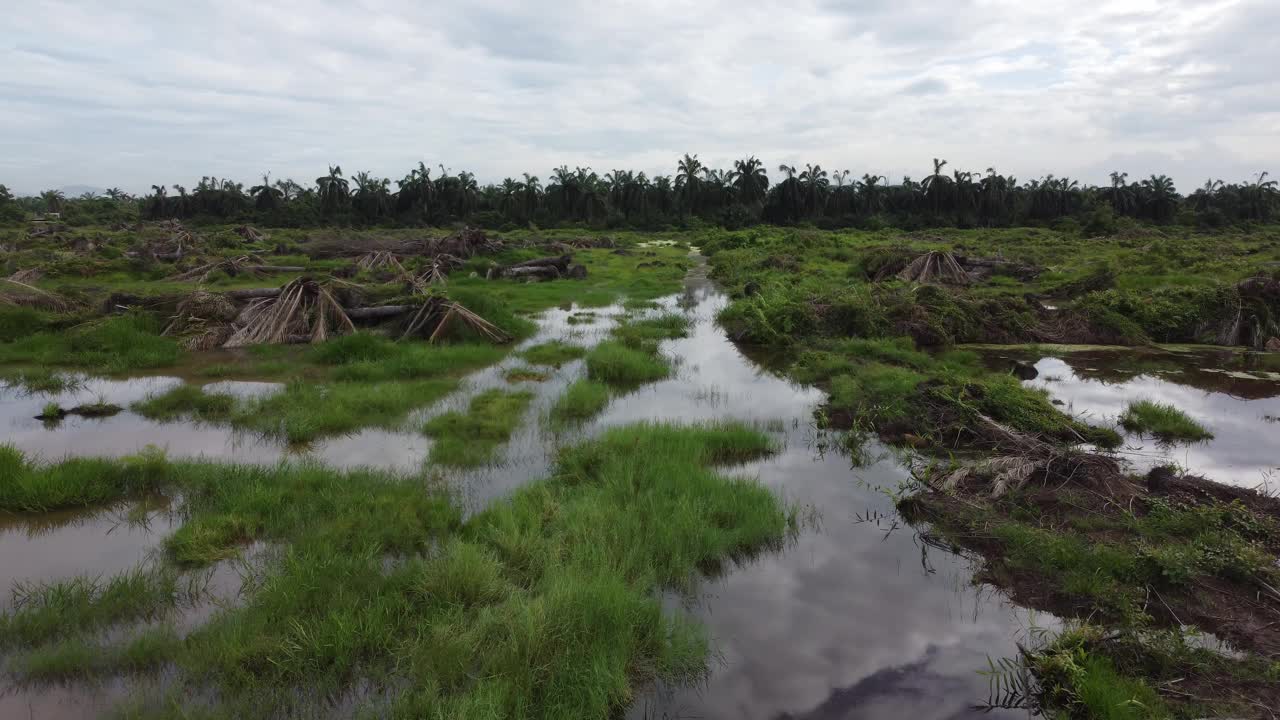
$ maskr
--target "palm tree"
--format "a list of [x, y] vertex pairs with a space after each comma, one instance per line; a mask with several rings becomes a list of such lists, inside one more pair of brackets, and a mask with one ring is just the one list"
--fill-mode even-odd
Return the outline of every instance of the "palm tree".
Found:
[[880, 213], [884, 208], [884, 189], [879, 183], [888, 184], [887, 178], [883, 176], [864, 174], [858, 184], [858, 193], [862, 200], [864, 211], [870, 214]]
[[746, 205], [759, 205], [763, 204], [769, 183], [763, 163], [754, 156], [746, 158], [735, 162], [734, 169], [728, 176], [728, 181], [737, 191], [739, 201]]
[[1131, 214], [1136, 206], [1136, 197], [1131, 188], [1126, 185], [1127, 173], [1121, 173], [1113, 170], [1110, 174], [1111, 185], [1105, 192], [1105, 196], [1115, 212], [1119, 214]]
[[115, 186], [104, 191], [104, 195], [113, 201], [119, 202], [128, 199], [128, 194]]
[[929, 201], [932, 212], [936, 215], [942, 211], [944, 205], [948, 205], [952, 203], [953, 182], [951, 178], [942, 174], [942, 169], [946, 166], [947, 161], [933, 158], [934, 172], [925, 178], [921, 185], [925, 198]]
[[1176, 209], [1178, 199], [1176, 189], [1172, 180], [1166, 175], [1153, 175], [1149, 178], [1141, 181], [1140, 186], [1142, 190], [1146, 207], [1152, 219], [1158, 222], [1165, 222], [1171, 219]]
[[799, 181], [805, 192], [806, 201], [811, 215], [816, 215], [819, 211], [819, 206], [822, 202], [829, 187], [828, 173], [819, 166], [806, 164], [806, 169], [799, 175]]
[[692, 156], [686, 153], [678, 164], [678, 170], [675, 180], [675, 188], [683, 199], [682, 210], [697, 212], [699, 185], [700, 181], [699, 173], [703, 170], [703, 166], [696, 154]]
[[167, 192], [165, 186], [161, 185], [153, 185], [152, 187], [154, 194], [151, 199], [149, 214], [154, 219], [158, 219], [163, 218], [166, 212], [166, 200]]
[[342, 177], [342, 171], [340, 166], [330, 166], [328, 174], [316, 179], [322, 211], [327, 214], [334, 212], [346, 205], [349, 199], [349, 182]]
[[524, 173], [522, 186], [523, 190], [524, 204], [526, 217], [532, 217], [539, 205], [542, 188], [538, 177]]
[[255, 198], [257, 209], [261, 211], [270, 211], [277, 208], [280, 200], [283, 196], [283, 192], [279, 188], [272, 186], [268, 172], [262, 176], [262, 184], [251, 187], [249, 191], [251, 196]]
[[41, 193], [40, 197], [44, 205], [46, 212], [54, 213], [58, 213], [62, 212], [66, 199], [64, 193], [60, 190], [54, 190], [50, 189]]

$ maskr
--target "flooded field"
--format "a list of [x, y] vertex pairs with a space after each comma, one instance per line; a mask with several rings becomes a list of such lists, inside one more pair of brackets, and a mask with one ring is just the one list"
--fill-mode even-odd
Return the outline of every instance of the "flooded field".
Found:
[[[688, 337], [662, 342], [661, 352], [675, 361], [673, 376], [615, 397], [594, 420], [565, 428], [547, 421], [549, 410], [568, 384], [585, 373], [581, 359], [550, 369], [546, 381], [513, 384], [534, 394], [521, 423], [494, 463], [478, 469], [431, 469], [460, 493], [470, 514], [547, 473], [558, 449], [620, 425], [642, 421], [743, 420], [779, 441], [781, 453], [731, 470], [759, 481], [802, 509], [802, 530], [780, 550], [767, 552], [699, 582], [692, 593], [664, 596], [669, 611], [694, 618], [707, 628], [713, 651], [712, 672], [696, 685], [652, 687], [633, 703], [629, 718], [939, 718], [1026, 716], [1026, 711], [985, 709], [988, 660], [1011, 656], [1031, 633], [1059, 626], [1057, 619], [1017, 607], [989, 586], [974, 584], [972, 560], [928, 544], [898, 516], [893, 500], [911, 478], [894, 451], [873, 442], [852, 455], [842, 447], [843, 436], [815, 428], [814, 413], [825, 396], [754, 363], [728, 340], [714, 318], [728, 301], [698, 266], [690, 275], [683, 293], [660, 300], [659, 307], [691, 318]], [[99, 419], [69, 417], [55, 424], [34, 419], [46, 401], [70, 404], [99, 399], [125, 406], [185, 381], [176, 375], [114, 380], [90, 378], [75, 392], [33, 396], [12, 388], [0, 391], [0, 424], [9, 443], [49, 461], [71, 456], [124, 456], [156, 445], [170, 456], [271, 464], [290, 458], [309, 458], [341, 467], [372, 466], [412, 471], [423, 467], [433, 442], [413, 428], [444, 412], [462, 409], [485, 389], [511, 386], [504, 374], [526, 363], [514, 356], [468, 377], [460, 390], [411, 414], [401, 430], [365, 430], [296, 447], [209, 423], [151, 421], [129, 411]], [[1115, 417], [1129, 400], [1149, 397], [1170, 400], [1213, 429], [1214, 440], [1191, 446], [1165, 446], [1135, 435], [1126, 436], [1122, 455], [1138, 467], [1173, 461], [1219, 480], [1250, 486], [1265, 482], [1276, 467], [1270, 448], [1280, 414], [1280, 384], [1271, 375], [1214, 372], [1222, 360], [1199, 353], [1160, 354], [1157, 365], [1123, 351], [1032, 356], [1038, 377], [1027, 382], [1045, 389], [1072, 412], [1098, 421]], [[169, 506], [143, 498], [119, 506], [31, 516], [0, 516], [0, 583], [10, 588], [85, 574], [109, 575], [144, 564], [182, 519]], [[66, 718], [97, 717], [133, 686], [120, 677], [94, 685], [9, 687], [0, 697], [0, 717]], [[589, 311], [571, 305], [540, 314], [538, 331], [521, 348], [554, 339], [588, 346], [604, 338], [626, 308], [616, 305]], [[208, 578], [209, 596], [234, 603], [247, 570], [222, 564]], [[277, 383], [224, 381], [213, 387], [238, 396], [275, 392]], [[212, 617], [220, 605], [210, 599], [186, 614], [186, 627]]]

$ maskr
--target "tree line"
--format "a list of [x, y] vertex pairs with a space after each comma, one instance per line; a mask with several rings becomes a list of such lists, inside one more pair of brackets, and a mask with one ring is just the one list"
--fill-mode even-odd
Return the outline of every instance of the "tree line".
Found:
[[1094, 186], [1052, 175], [1021, 182], [990, 167], [982, 173], [947, 169], [947, 160], [933, 159], [931, 170], [918, 181], [908, 176], [893, 184], [885, 176], [826, 170], [821, 165], [779, 166], [773, 173], [754, 155], [723, 169], [705, 166], [695, 153], [679, 158], [674, 175], [650, 175], [620, 168], [601, 174], [591, 168], [559, 166], [545, 179], [528, 174], [481, 186], [473, 174], [419, 164], [396, 182], [361, 171], [347, 176], [338, 165], [308, 184], [265, 176], [253, 185], [207, 176], [190, 189], [182, 185], [153, 185], [151, 193], [136, 197], [115, 188], [70, 199], [54, 189], [36, 196], [17, 198], [0, 184], [0, 220], [19, 221], [28, 213], [60, 212], [69, 220], [107, 221], [135, 216], [150, 219], [176, 218], [215, 222], [251, 222], [272, 226], [353, 225], [437, 225], [464, 221], [488, 227], [579, 224], [598, 227], [656, 228], [683, 224], [693, 219], [734, 228], [754, 223], [811, 224], [819, 227], [906, 228], [937, 226], [980, 227], [1073, 223], [1103, 231], [1120, 216], [1158, 224], [1177, 222], [1211, 227], [1270, 221], [1280, 214], [1280, 192], [1265, 172], [1242, 184], [1211, 180], [1185, 197], [1164, 174], [1131, 180], [1127, 173], [1113, 172], [1107, 185]]

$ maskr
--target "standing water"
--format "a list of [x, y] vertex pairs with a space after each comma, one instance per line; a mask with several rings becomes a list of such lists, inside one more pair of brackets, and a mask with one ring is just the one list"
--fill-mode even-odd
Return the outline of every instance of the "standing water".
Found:
[[[555, 431], [542, 419], [563, 388], [583, 372], [581, 360], [562, 366], [545, 382], [520, 384], [537, 394], [524, 423], [493, 467], [445, 474], [466, 493], [469, 509], [481, 507], [526, 482], [546, 475], [558, 447], [617, 425], [648, 420], [679, 422], [731, 419], [748, 422], [775, 436], [782, 448], [777, 455], [730, 471], [755, 477], [803, 510], [811, 520], [788, 546], [701, 582], [693, 597], [666, 597], [669, 611], [690, 614], [707, 628], [714, 654], [711, 673], [695, 687], [657, 687], [644, 692], [628, 714], [634, 718], [954, 718], [1018, 713], [974, 709], [988, 698], [987, 658], [1009, 656], [1030, 628], [1055, 621], [1013, 606], [992, 589], [972, 584], [972, 568], [965, 558], [927, 546], [897, 516], [891, 495], [909, 479], [906, 470], [887, 449], [873, 445], [858, 453], [859, 465], [836, 449], [839, 440], [814, 429], [813, 418], [823, 393], [795, 384], [749, 360], [713, 321], [728, 299], [707, 280], [702, 263], [691, 272], [684, 292], [660, 301], [663, 311], [682, 312], [691, 319], [689, 336], [661, 345], [677, 369], [672, 377], [615, 399], [595, 421], [571, 431]], [[156, 424], [127, 412], [102, 420], [77, 420], [48, 428], [31, 419], [43, 401], [7, 391], [0, 395], [0, 420], [18, 446], [52, 460], [71, 454], [120, 454], [158, 443], [173, 456], [199, 456], [245, 462], [271, 462], [300, 451], [223, 428], [191, 423]], [[0, 554], [45, 579], [115, 567], [114, 542], [120, 556], [143, 553], [170, 531], [167, 523], [152, 527], [156, 535], [98, 520], [53, 527], [44, 533], [10, 528], [0, 538]], [[378, 430], [321, 441], [300, 452], [329, 463], [413, 469], [420, 466], [431, 445], [420, 433]], [[597, 309], [594, 325], [568, 323], [573, 307], [544, 312], [533, 344], [555, 338], [587, 345], [604, 337], [623, 308]], [[104, 709], [98, 702], [62, 702], [63, 689], [41, 689], [11, 697], [6, 709], [33, 709], [32, 717], [91, 717]], [[505, 383], [502, 371], [522, 364], [514, 357], [470, 377], [460, 392], [414, 415], [404, 427], [413, 428], [425, 417], [464, 406], [476, 392]], [[124, 405], [178, 381], [172, 377], [94, 382], [85, 391]], [[232, 383], [232, 391], [271, 391]]]

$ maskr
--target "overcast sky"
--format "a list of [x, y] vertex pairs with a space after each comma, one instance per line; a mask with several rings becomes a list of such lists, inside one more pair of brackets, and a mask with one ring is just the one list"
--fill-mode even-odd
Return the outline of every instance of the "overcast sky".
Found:
[[677, 156], [690, 151], [715, 167], [755, 153], [772, 172], [782, 163], [920, 178], [936, 155], [965, 170], [997, 169], [1023, 179], [1051, 172], [1101, 184], [1113, 168], [1138, 176], [1164, 171], [1187, 193], [1210, 176], [1242, 181], [1265, 169], [1280, 170], [1280, 0], [822, 0], [576, 1], [512, 2], [219, 0], [92, 2], [26, 2], [4, 14], [0, 42], [0, 182], [23, 192], [75, 184], [142, 190], [154, 183], [193, 185], [202, 174], [252, 181], [265, 172], [310, 183], [331, 163], [398, 179], [418, 161], [474, 171], [483, 183], [526, 172], [545, 177], [559, 164], [673, 173]]

